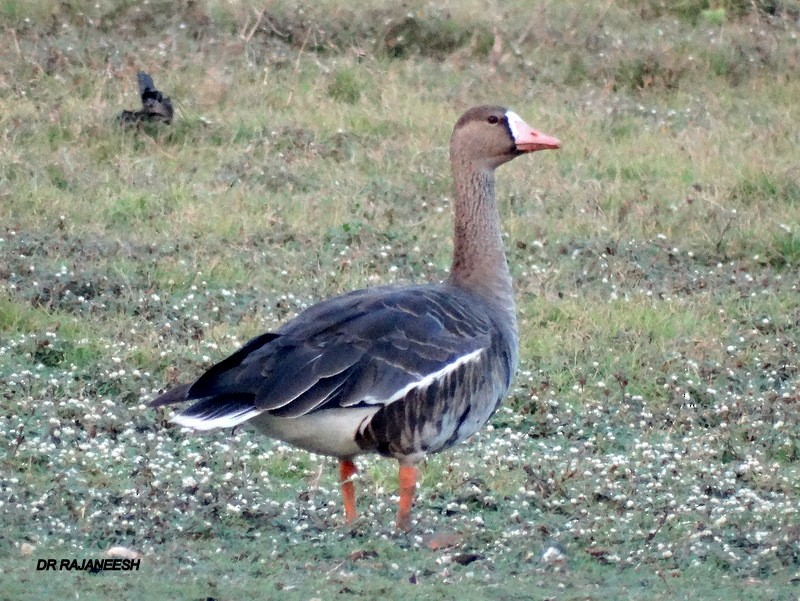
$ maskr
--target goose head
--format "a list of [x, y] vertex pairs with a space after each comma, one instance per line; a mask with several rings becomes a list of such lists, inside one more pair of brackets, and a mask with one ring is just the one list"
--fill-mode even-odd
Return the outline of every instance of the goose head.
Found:
[[492, 169], [522, 154], [539, 150], [560, 148], [561, 142], [556, 138], [547, 135], [534, 129], [515, 113], [509, 109], [497, 106], [479, 106], [471, 109], [464, 113], [455, 125], [451, 139], [451, 156], [454, 161], [465, 162], [479, 168]]

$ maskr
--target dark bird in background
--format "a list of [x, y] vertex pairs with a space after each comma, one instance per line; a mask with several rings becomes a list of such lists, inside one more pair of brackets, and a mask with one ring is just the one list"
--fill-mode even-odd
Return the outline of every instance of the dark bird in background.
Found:
[[126, 110], [121, 113], [118, 118], [120, 122], [125, 124], [149, 121], [171, 123], [174, 113], [173, 105], [170, 98], [162, 94], [155, 86], [152, 78], [149, 74], [142, 72], [138, 72], [137, 77], [139, 86], [139, 90], [143, 108], [139, 111], [130, 111]]

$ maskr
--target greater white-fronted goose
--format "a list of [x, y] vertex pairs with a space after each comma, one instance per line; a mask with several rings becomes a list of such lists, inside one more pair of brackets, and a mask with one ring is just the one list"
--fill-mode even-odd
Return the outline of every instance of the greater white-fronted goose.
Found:
[[494, 169], [524, 153], [560, 147], [559, 140], [534, 130], [512, 111], [492, 105], [469, 109], [456, 123], [450, 142], [451, 165], [455, 186], [455, 247], [451, 273], [446, 283], [369, 288], [329, 299], [307, 309], [273, 333], [264, 333], [190, 383], [171, 389], [152, 402], [153, 407], [194, 400], [192, 405], [171, 418], [174, 423], [200, 430], [233, 427], [246, 421], [268, 436], [320, 454], [338, 457], [346, 520], [350, 524], [356, 517], [353, 458], [363, 453], [377, 453], [399, 460], [400, 499], [396, 525], [408, 531], [418, 465], [427, 454], [439, 452], [471, 436], [489, 420], [509, 387], [518, 361], [518, 339], [511, 279], [504, 252], [494, 186]]

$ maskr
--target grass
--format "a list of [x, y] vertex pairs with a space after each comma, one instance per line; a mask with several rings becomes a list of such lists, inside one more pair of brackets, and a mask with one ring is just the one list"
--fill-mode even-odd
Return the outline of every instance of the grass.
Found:
[[[0, 0], [5, 75], [0, 76], [0, 490], [0, 577], [6, 598], [234, 598], [282, 596], [288, 598], [795, 599], [800, 571], [798, 512], [800, 192], [796, 166], [800, 52], [796, 2], [551, 2], [454, 2], [395, 4], [369, 0], [356, 10], [340, 0], [320, 2], [112, 2]], [[168, 384], [185, 379], [323, 297], [378, 283], [443, 280], [450, 264], [452, 195], [447, 153], [451, 125], [465, 108], [484, 102], [500, 102], [566, 143], [559, 152], [520, 158], [498, 172], [498, 191], [520, 315], [522, 361], [514, 389], [485, 432], [425, 464], [413, 532], [407, 537], [391, 529], [397, 483], [393, 462], [365, 457], [357, 484], [362, 520], [344, 530], [333, 463], [242, 431], [197, 436], [178, 430], [144, 404]], [[137, 104], [135, 72], [145, 69], [177, 105], [172, 126], [120, 129], [114, 115]], [[98, 557], [115, 544], [144, 553], [140, 573], [50, 574], [34, 571], [36, 557]], [[565, 564], [544, 559], [550, 546], [563, 550]], [[435, 549], [441, 536], [452, 536], [453, 547]]]

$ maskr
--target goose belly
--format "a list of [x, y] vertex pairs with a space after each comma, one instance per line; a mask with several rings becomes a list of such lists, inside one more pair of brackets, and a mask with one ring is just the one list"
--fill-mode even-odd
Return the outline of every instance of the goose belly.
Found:
[[343, 458], [348, 458], [365, 452], [356, 442], [356, 433], [378, 411], [378, 407], [356, 407], [344, 409], [331, 409], [318, 411], [298, 417], [289, 418], [273, 416], [265, 412], [247, 422], [258, 431], [270, 437], [290, 444], [314, 453]]

